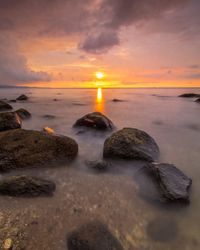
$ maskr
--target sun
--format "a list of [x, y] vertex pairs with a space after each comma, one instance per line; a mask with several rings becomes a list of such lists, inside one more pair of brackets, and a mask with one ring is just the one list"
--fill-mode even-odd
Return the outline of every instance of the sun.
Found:
[[96, 72], [95, 74], [97, 79], [102, 80], [105, 76], [106, 75], [102, 72]]

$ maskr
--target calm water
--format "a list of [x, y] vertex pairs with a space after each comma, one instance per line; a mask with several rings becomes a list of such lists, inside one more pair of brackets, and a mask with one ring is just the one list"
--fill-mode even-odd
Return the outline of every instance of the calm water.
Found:
[[[89, 220], [97, 219], [107, 224], [112, 232], [122, 243], [125, 250], [140, 249], [180, 249], [184, 250], [193, 249], [200, 249], [200, 170], [200, 105], [194, 102], [194, 99], [178, 98], [179, 94], [189, 92], [200, 93], [200, 89], [191, 90], [181, 89], [118, 89], [112, 90], [108, 89], [100, 91], [88, 89], [75, 90], [69, 89], [0, 89], [0, 98], [14, 99], [21, 94], [27, 94], [30, 98], [29, 102], [19, 103], [12, 103], [13, 109], [24, 108], [32, 112], [32, 119], [23, 122], [23, 128], [39, 130], [46, 126], [53, 128], [56, 133], [73, 137], [79, 143], [79, 154], [76, 160], [69, 165], [58, 168], [35, 170], [27, 170], [27, 174], [32, 174], [51, 179], [58, 185], [53, 198], [20, 199], [5, 197], [0, 197], [0, 209], [2, 216], [14, 218], [14, 226], [26, 234], [22, 241], [26, 242], [26, 249], [43, 249], [57, 250], [66, 249], [66, 237], [69, 232]], [[173, 163], [194, 180], [191, 191], [191, 202], [189, 206], [178, 207], [160, 206], [151, 202], [140, 194], [137, 180], [134, 178], [141, 167], [141, 163], [119, 161], [113, 162], [113, 168], [106, 173], [99, 174], [91, 171], [85, 164], [85, 160], [100, 159], [102, 155], [103, 144], [109, 133], [89, 132], [77, 135], [77, 131], [72, 128], [73, 123], [83, 115], [93, 111], [101, 111], [111, 119], [118, 129], [125, 127], [134, 127], [145, 131], [153, 137], [159, 145], [161, 154], [159, 161]], [[168, 235], [172, 227], [175, 228], [174, 236], [165, 241], [156, 240], [149, 231], [149, 226], [153, 220], [160, 224], [156, 234], [164, 234]], [[54, 115], [56, 119], [48, 120], [42, 117], [46, 115]], [[121, 99], [125, 102], [111, 102], [113, 98]], [[150, 184], [146, 183], [146, 194]], [[171, 222], [166, 226], [166, 221]], [[160, 227], [164, 228], [162, 233]]]

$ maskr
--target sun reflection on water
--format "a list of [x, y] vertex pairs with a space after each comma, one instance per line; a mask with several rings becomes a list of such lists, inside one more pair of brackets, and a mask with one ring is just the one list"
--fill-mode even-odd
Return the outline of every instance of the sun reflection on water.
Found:
[[102, 90], [101, 88], [98, 88], [97, 91], [95, 105], [95, 111], [100, 112], [104, 112], [104, 101], [103, 97]]

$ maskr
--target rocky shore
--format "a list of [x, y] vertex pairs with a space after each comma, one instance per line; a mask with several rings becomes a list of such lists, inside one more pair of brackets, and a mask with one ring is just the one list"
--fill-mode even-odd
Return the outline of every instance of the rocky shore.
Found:
[[[59, 189], [61, 184], [59, 180], [54, 181], [32, 175], [20, 174], [21, 170], [25, 171], [29, 169], [33, 169], [39, 173], [42, 169], [52, 167], [55, 171], [61, 171], [61, 169], [54, 169], [57, 166], [65, 165], [77, 159], [79, 150], [79, 146], [75, 139], [67, 136], [59, 135], [45, 128], [41, 131], [23, 129], [23, 120], [32, 119], [32, 114], [27, 110], [23, 108], [10, 112], [14, 108], [5, 101], [0, 101], [0, 143], [0, 171], [2, 175], [0, 181], [0, 195], [8, 197], [29, 198], [29, 202], [34, 198], [39, 197], [43, 199], [47, 197], [51, 198]], [[105, 133], [109, 132], [103, 146], [102, 155], [102, 159], [88, 160], [82, 164], [95, 171], [96, 178], [100, 178], [99, 172], [106, 174], [108, 170], [112, 169], [116, 161], [125, 161], [132, 162], [133, 168], [135, 163], [139, 161], [142, 165], [143, 171], [142, 175], [152, 180], [154, 186], [160, 194], [160, 202], [168, 205], [181, 202], [189, 204], [190, 188], [192, 180], [188, 177], [179, 169], [175, 166], [171, 164], [159, 162], [159, 157], [162, 153], [157, 143], [154, 138], [144, 131], [133, 127], [128, 127], [121, 129], [117, 129], [111, 119], [99, 112], [93, 112], [85, 115], [77, 119], [72, 127], [78, 131], [76, 136], [79, 136], [80, 128], [84, 131], [98, 131], [101, 133]], [[69, 231], [63, 240], [67, 250], [81, 250], [85, 249], [102, 250], [128, 250], [132, 248], [127, 248], [119, 233], [111, 231], [109, 226], [102, 222], [94, 219], [90, 222], [84, 221], [84, 224]], [[4, 219], [2, 217], [0, 233], [1, 238], [0, 243], [3, 249], [21, 250], [26, 248], [24, 244], [27, 232], [26, 227], [20, 227], [21, 232], [6, 234]], [[26, 95], [22, 95], [15, 99], [16, 102], [24, 102], [30, 100]], [[189, 93], [179, 97], [184, 97], [195, 98], [200, 96]], [[43, 117], [49, 120], [56, 118], [52, 115], [46, 115]], [[113, 102], [121, 102], [121, 100], [113, 99]], [[75, 213], [80, 210], [76, 209]], [[9, 227], [13, 226], [12, 222]]]

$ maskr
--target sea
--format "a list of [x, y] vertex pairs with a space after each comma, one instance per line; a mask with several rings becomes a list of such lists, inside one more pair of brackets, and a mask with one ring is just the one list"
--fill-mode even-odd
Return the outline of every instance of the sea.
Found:
[[[91, 221], [98, 221], [107, 225], [112, 234], [120, 241], [125, 250], [200, 250], [200, 244], [200, 104], [195, 102], [195, 98], [180, 98], [179, 95], [185, 93], [195, 93], [200, 94], [200, 89], [165, 88], [111, 89], [53, 89], [31, 88], [0, 88], [0, 99], [13, 100], [23, 93], [29, 97], [28, 101], [11, 103], [13, 110], [23, 108], [29, 111], [32, 115], [31, 119], [23, 120], [22, 129], [37, 130], [42, 131], [44, 127], [52, 128], [56, 134], [69, 136], [75, 139], [79, 146], [79, 152], [77, 157], [73, 162], [64, 164], [60, 166], [48, 167], [37, 169], [17, 170], [0, 176], [25, 174], [37, 176], [52, 180], [56, 183], [56, 191], [53, 197], [28, 198], [0, 197], [0, 224], [7, 227], [8, 237], [15, 237], [13, 231], [24, 236], [18, 236], [24, 245], [26, 250], [62, 250], [67, 249], [67, 238], [70, 232]], [[89, 168], [85, 162], [92, 160], [101, 160], [103, 156], [103, 145], [105, 140], [112, 132], [85, 131], [72, 127], [76, 120], [86, 114], [96, 111], [101, 112], [111, 119], [115, 126], [116, 130], [126, 127], [136, 128], [144, 131], [154, 138], [159, 146], [160, 152], [159, 163], [172, 163], [192, 179], [189, 204], [166, 204], [158, 201], [156, 191], [150, 181], [143, 178], [141, 169], [145, 164], [141, 162], [117, 160], [111, 162], [110, 168], [106, 171], [99, 172]], [[50, 119], [46, 118], [46, 115], [55, 116]], [[122, 101], [114, 102], [114, 98]]]

